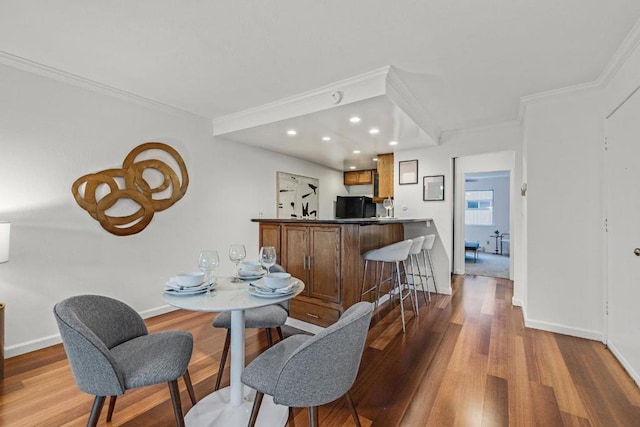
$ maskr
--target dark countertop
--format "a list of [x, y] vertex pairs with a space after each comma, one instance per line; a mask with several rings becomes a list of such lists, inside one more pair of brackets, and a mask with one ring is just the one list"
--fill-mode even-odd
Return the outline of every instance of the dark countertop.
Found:
[[371, 225], [379, 225], [395, 223], [417, 223], [429, 221], [433, 220], [430, 218], [419, 218], [415, 219], [411, 218], [366, 218], [344, 219], [277, 219], [255, 218], [251, 222], [268, 223], [294, 223], [325, 224], [348, 224]]

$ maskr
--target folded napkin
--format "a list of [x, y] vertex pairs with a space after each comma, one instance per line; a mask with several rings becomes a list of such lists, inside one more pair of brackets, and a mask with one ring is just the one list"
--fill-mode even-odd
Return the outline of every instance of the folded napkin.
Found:
[[265, 286], [253, 285], [254, 288], [261, 293], [269, 294], [276, 293], [280, 293], [285, 294], [289, 293], [295, 288], [298, 283], [298, 281], [293, 281], [290, 285], [280, 288], [275, 289], [269, 288]]
[[196, 286], [187, 287], [179, 285], [176, 280], [170, 280], [165, 283], [164, 290], [181, 291], [192, 291], [205, 290], [212, 284], [207, 282], [206, 282]]

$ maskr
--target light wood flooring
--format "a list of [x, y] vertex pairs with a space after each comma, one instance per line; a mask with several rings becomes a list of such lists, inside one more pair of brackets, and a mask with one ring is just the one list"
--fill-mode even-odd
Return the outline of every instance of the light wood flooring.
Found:
[[[512, 285], [509, 280], [475, 276], [455, 276], [452, 296], [438, 295], [430, 305], [421, 304], [418, 317], [410, 315], [406, 334], [402, 334], [397, 304], [384, 304], [374, 316], [358, 377], [351, 390], [363, 426], [389, 427], [398, 426], [640, 426], [640, 391], [623, 369], [602, 343], [524, 328], [521, 309], [511, 306]], [[5, 378], [0, 384], [0, 426], [85, 426], [93, 398], [80, 392], [74, 384], [62, 347], [59, 345], [6, 360]], [[148, 320], [150, 330], [185, 329], [194, 333], [195, 345], [190, 371], [197, 398], [212, 392], [225, 332], [211, 327], [212, 314], [177, 311]], [[167, 386], [161, 385], [129, 391], [118, 400], [111, 426], [173, 426], [173, 415]], [[344, 401], [340, 399], [319, 409], [321, 426], [345, 427], [354, 425]], [[247, 361], [252, 359], [267, 345], [262, 331], [247, 330]], [[308, 426], [306, 409], [295, 409], [292, 425], [300, 427]], [[185, 411], [191, 406], [182, 381], [182, 400]], [[106, 425], [104, 412], [98, 425]], [[228, 383], [228, 370], [222, 383]]]

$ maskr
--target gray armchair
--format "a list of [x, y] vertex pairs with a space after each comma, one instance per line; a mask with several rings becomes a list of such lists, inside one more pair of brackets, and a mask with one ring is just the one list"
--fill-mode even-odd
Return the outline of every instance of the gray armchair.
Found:
[[54, 313], [62, 338], [63, 343], [76, 384], [82, 391], [96, 396], [87, 426], [96, 426], [106, 396], [111, 396], [107, 418], [107, 422], [111, 420], [117, 396], [129, 389], [168, 382], [177, 426], [184, 426], [184, 422], [177, 379], [183, 375], [192, 404], [197, 403], [187, 368], [191, 357], [193, 346], [193, 336], [187, 331], [169, 331], [149, 334], [144, 321], [132, 308], [120, 301], [108, 297], [95, 295], [82, 295], [69, 298], [55, 305]]
[[[276, 329], [280, 340], [284, 339], [281, 326], [285, 324], [289, 314], [289, 300], [281, 303], [245, 310], [245, 328], [264, 328], [266, 333], [267, 341], [269, 347], [273, 346], [272, 328]], [[222, 312], [215, 317], [211, 326], [218, 328], [224, 328], [227, 330], [223, 350], [221, 357], [214, 390], [219, 390], [230, 346], [231, 334], [230, 335], [231, 323], [231, 312]], [[270, 268], [269, 272], [285, 272], [284, 268], [277, 264]]]
[[326, 404], [344, 395], [356, 425], [360, 426], [358, 416], [348, 391], [354, 383], [358, 371], [373, 310], [373, 304], [368, 302], [360, 302], [347, 309], [338, 321], [314, 336], [295, 335], [288, 338], [265, 351], [246, 367], [241, 377], [244, 384], [257, 390], [249, 425], [254, 427], [263, 397], [265, 393], [273, 396], [274, 403], [292, 407], [309, 407], [309, 426], [315, 427], [317, 423], [317, 406]]

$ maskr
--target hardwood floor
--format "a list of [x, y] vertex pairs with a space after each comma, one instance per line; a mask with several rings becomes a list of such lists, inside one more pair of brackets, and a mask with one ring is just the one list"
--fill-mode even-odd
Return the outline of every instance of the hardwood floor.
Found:
[[[392, 426], [640, 426], [640, 391], [612, 355], [601, 343], [525, 328], [520, 308], [511, 306], [511, 282], [504, 279], [459, 276], [454, 278], [452, 296], [436, 296], [430, 305], [421, 305], [418, 316], [407, 321], [407, 333], [402, 335], [398, 305], [384, 304], [374, 316], [358, 377], [351, 392], [363, 426], [387, 427]], [[0, 392], [0, 426], [85, 426], [93, 398], [80, 392], [74, 384], [62, 347], [55, 346], [7, 360]], [[148, 320], [149, 330], [188, 329], [195, 335], [195, 345], [190, 371], [197, 398], [212, 392], [225, 332], [211, 327], [212, 314], [177, 311]], [[129, 391], [119, 398], [111, 426], [173, 426], [173, 414], [166, 384]], [[354, 425], [345, 402], [340, 399], [319, 409], [321, 426], [345, 427]], [[247, 330], [247, 360], [253, 359], [266, 345], [264, 334], [256, 330]], [[308, 426], [306, 409], [295, 409], [292, 426]], [[183, 409], [189, 410], [189, 399], [181, 381]], [[98, 425], [107, 425], [104, 412]], [[223, 383], [229, 383], [227, 369]]]

